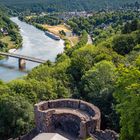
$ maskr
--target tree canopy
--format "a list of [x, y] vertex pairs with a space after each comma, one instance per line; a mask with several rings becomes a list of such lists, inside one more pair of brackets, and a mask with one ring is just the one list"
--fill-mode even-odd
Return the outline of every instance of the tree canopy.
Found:
[[[49, 61], [36, 67], [23, 78], [14, 80], [7, 83], [0, 81], [0, 138], [7, 139], [11, 137], [16, 137], [25, 133], [34, 127], [33, 118], [33, 105], [37, 102], [44, 100], [48, 100], [62, 98], [72, 98], [81, 99], [94, 104], [100, 108], [102, 116], [101, 127], [103, 129], [112, 129], [120, 133], [120, 140], [140, 140], [140, 127], [139, 123], [140, 113], [140, 95], [139, 97], [140, 89], [140, 29], [138, 17], [139, 17], [138, 13], [134, 10], [132, 13], [122, 12], [107, 12], [109, 13], [99, 12], [94, 18], [94, 16], [87, 18], [71, 18], [68, 22], [72, 29], [79, 37], [79, 42], [73, 47], [66, 47], [63, 53], [58, 55], [55, 62], [53, 63]], [[7, 26], [11, 29], [16, 28], [15, 25], [10, 22], [8, 17], [3, 19], [1, 24]], [[94, 45], [87, 45], [89, 33], [92, 37]], [[12, 33], [13, 39], [15, 39], [14, 33]], [[0, 46], [4, 47], [0, 42]]]
[[[132, 3], [135, 4], [135, 2], [140, 2], [139, 0], [124, 0], [126, 1], [118, 0], [98, 0], [100, 1], [92, 0], [68, 0], [48, 0], [23, 0], [25, 1], [17, 0], [0, 0], [0, 3], [5, 5], [15, 10], [20, 11], [26, 11], [39, 12], [46, 11], [50, 12], [55, 11], [73, 11], [73, 8], [76, 11], [89, 11], [103, 9], [108, 8], [112, 9], [115, 8], [119, 8], [119, 7], [124, 5], [128, 5]], [[139, 6], [138, 4], [137, 6]]]

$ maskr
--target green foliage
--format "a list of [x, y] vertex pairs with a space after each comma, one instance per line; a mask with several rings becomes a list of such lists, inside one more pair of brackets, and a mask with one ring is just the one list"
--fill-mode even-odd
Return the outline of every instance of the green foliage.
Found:
[[8, 50], [7, 47], [8, 45], [5, 43], [1, 41], [0, 42], [0, 51], [2, 51], [6, 52]]
[[125, 4], [135, 3], [137, 1], [139, 2], [139, 0], [125, 0], [126, 1], [118, 0], [112, 0], [114, 1], [108, 0], [102, 0], [98, 1], [94, 0], [75, 0], [77, 1], [71, 0], [52, 0], [23, 0], [25, 1], [17, 0], [0, 0], [0, 3], [3, 4], [4, 4], [18, 12], [25, 11], [28, 13], [30, 12], [28, 11], [35, 12], [41, 12], [48, 11], [46, 12], [61, 11], [89, 11], [103, 9], [110, 7], [113, 9], [120, 8], [120, 6], [124, 5]]
[[[67, 74], [67, 68], [68, 68], [70, 64], [70, 60], [71, 59], [67, 58], [62, 62], [58, 63], [54, 66], [42, 65], [42, 66], [38, 68], [33, 70], [28, 76], [27, 78], [30, 79], [34, 79], [42, 83], [44, 82], [46, 90], [45, 89], [44, 95], [46, 95], [44, 99], [48, 99], [63, 98], [69, 97], [71, 96], [71, 92], [69, 87], [70, 85], [71, 78], [70, 74]], [[60, 62], [60, 57], [59, 60]], [[38, 86], [40, 86], [39, 84]], [[39, 95], [41, 95], [40, 93]], [[39, 98], [40, 100], [40, 97]]]
[[[15, 137], [23, 134], [30, 130], [33, 126], [33, 104], [40, 101], [61, 98], [76, 98], [85, 100], [94, 104], [100, 108], [102, 115], [102, 124], [101, 128], [105, 129], [107, 128], [115, 130], [120, 133], [120, 140], [139, 140], [140, 134], [139, 136], [140, 129], [139, 125], [140, 111], [139, 105], [140, 100], [139, 96], [140, 88], [140, 40], [139, 21], [135, 20], [139, 18], [139, 12], [134, 10], [128, 13], [129, 12], [124, 10], [117, 12], [100, 12], [90, 17], [79, 17], [68, 20], [68, 24], [72, 27], [73, 31], [80, 36], [80, 42], [75, 46], [70, 48], [70, 43], [67, 39], [65, 42], [66, 47], [64, 53], [57, 56], [56, 62], [53, 63], [49, 61], [33, 69], [24, 79], [14, 80], [8, 83], [4, 83], [0, 81], [0, 127], [1, 125], [0, 134], [0, 138], [6, 138]], [[0, 16], [0, 27], [5, 27], [12, 39], [14, 41], [18, 44], [22, 41], [18, 33], [17, 26], [10, 21], [8, 17]], [[52, 17], [44, 16], [34, 18], [29, 22], [34, 22], [52, 24], [57, 24], [57, 17], [52, 22]], [[88, 33], [93, 37], [94, 45], [87, 45], [88, 37]], [[29, 8], [31, 1], [27, 1], [29, 2], [22, 7], [17, 8], [22, 11], [24, 7]], [[31, 9], [31, 11], [37, 11], [41, 12], [43, 8], [39, 9], [35, 5]], [[57, 9], [57, 6], [53, 5], [47, 10], [52, 11]], [[17, 5], [23, 5], [23, 1], [15, 1]], [[0, 43], [0, 48], [6, 48], [6, 44]], [[38, 24], [32, 23], [38, 28], [42, 29]], [[73, 6], [76, 6], [73, 0]], [[79, 2], [85, 3], [83, 0]], [[0, 38], [4, 36], [0, 34]], [[121, 129], [119, 127], [119, 120]], [[45, 9], [48, 7], [42, 7]], [[85, 8], [89, 9], [88, 6]]]
[[22, 38], [20, 34], [18, 33], [20, 32], [18, 32], [14, 30], [9, 32], [11, 39], [11, 41], [14, 41], [17, 46], [17, 48], [21, 47], [22, 43]]
[[127, 22], [124, 26], [122, 30], [122, 32], [123, 34], [130, 33], [139, 29], [140, 29], [140, 24], [138, 20], [136, 19], [131, 22], [132, 23]]
[[114, 108], [115, 102], [112, 95], [113, 95], [115, 81], [117, 76], [116, 75], [116, 69], [113, 63], [112, 63], [108, 61], [102, 61], [94, 65], [89, 71], [87, 71], [83, 76], [81, 82], [82, 89], [81, 90], [81, 94], [80, 96], [96, 105], [97, 106], [101, 109], [102, 117], [102, 127], [106, 126], [105, 125], [118, 131], [119, 127], [117, 124], [118, 124], [118, 120], [119, 120]]
[[84, 87], [84, 92], [89, 99], [99, 98], [112, 92], [113, 87], [115, 79], [115, 67], [112, 62], [106, 61], [102, 61], [98, 63], [93, 67], [93, 68], [86, 72], [84, 76], [83, 75], [82, 80]]
[[88, 41], [88, 35], [86, 31], [84, 30], [82, 33], [80, 40], [75, 46], [70, 48], [71, 49], [66, 50], [66, 54], [69, 56], [71, 56], [74, 51], [86, 45]]
[[0, 138], [6, 139], [7, 138], [14, 137], [18, 137], [16, 136], [22, 135], [28, 132], [33, 126], [33, 108], [31, 104], [23, 97], [19, 96], [13, 96], [5, 94], [5, 95], [0, 96], [0, 127], [1, 125], [0, 134]]
[[[22, 38], [19, 32], [19, 29], [17, 25], [10, 20], [8, 15], [7, 14], [7, 10], [4, 9], [0, 7], [1, 8], [0, 11], [0, 39], [4, 37], [5, 36], [2, 30], [4, 30], [7, 34], [7, 35], [11, 37], [11, 42], [12, 40], [15, 44], [15, 48], [17, 48], [21, 47], [22, 43]], [[4, 43], [5, 42], [0, 41], [0, 51], [8, 51], [9, 47], [8, 49], [8, 44]]]
[[64, 36], [66, 36], [66, 34], [64, 30], [62, 30], [58, 32], [60, 33], [60, 34]]
[[140, 69], [140, 55], [136, 58], [135, 62], [136, 66]]
[[122, 31], [123, 34], [130, 33], [131, 31], [131, 27], [129, 26], [131, 26], [129, 22], [127, 22], [123, 28]]
[[140, 30], [136, 31], [134, 35], [136, 44], [140, 44]]
[[113, 50], [117, 52], [119, 54], [123, 55], [127, 54], [131, 52], [135, 46], [136, 45], [134, 40], [132, 36], [128, 35], [122, 35], [115, 37], [113, 41]]
[[71, 61], [71, 65], [70, 72], [73, 76], [76, 81], [79, 81], [80, 80], [82, 75], [91, 68], [95, 64], [103, 60], [106, 60], [115, 62], [117, 64], [119, 60], [119, 55], [118, 55], [111, 50], [108, 49], [103, 47], [96, 47], [91, 45], [87, 45], [87, 46], [81, 48], [73, 52]]
[[139, 140], [140, 138], [140, 127], [139, 123], [140, 113], [140, 83], [140, 72], [138, 69], [134, 68], [129, 68], [120, 67], [119, 71], [120, 75], [116, 83], [116, 85], [115, 96], [118, 102], [117, 109], [121, 116], [120, 119], [121, 130], [120, 137], [121, 140], [127, 139], [128, 140]]
[[31, 85], [31, 83], [24, 80], [17, 80], [13, 81], [9, 83], [8, 84], [8, 85], [10, 89], [10, 90], [14, 92], [14, 95], [16, 92], [17, 96], [24, 96], [27, 100], [28, 98], [28, 102], [30, 99], [31, 104], [33, 101], [33, 103], [37, 102], [37, 97], [35, 96], [37, 96], [33, 89], [34, 87], [33, 82]]
[[64, 50], [67, 51], [71, 48], [71, 44], [69, 40], [67, 39], [63, 40], [65, 41], [65, 46]]
[[[27, 19], [29, 18], [24, 18], [26, 22], [31, 23], [43, 24], [47, 24], [52, 26], [56, 25], [61, 24], [61, 20], [58, 20], [60, 19], [55, 16], [47, 15], [43, 16], [37, 16]], [[23, 17], [20, 17], [20, 19], [23, 19]]]
[[[117, 98], [119, 102], [123, 102], [125, 98], [122, 97], [125, 97], [131, 93], [131, 89], [132, 86], [133, 88], [138, 86], [140, 81], [140, 72], [137, 68], [133, 67], [127, 68], [120, 66], [118, 69], [119, 75], [118, 79], [116, 83], [116, 93], [119, 93], [115, 95], [117, 95]], [[132, 93], [135, 94], [135, 93], [138, 94], [139, 92], [139, 90], [134, 91], [136, 90], [134, 90]]]
[[4, 84], [4, 83], [0, 81], [0, 97], [3, 95], [9, 93], [7, 94], [12, 93], [8, 86], [6, 85], [8, 84]]
[[[79, 35], [84, 30], [93, 37], [93, 42], [97, 44], [103, 40], [105, 40], [105, 42], [108, 37], [112, 37], [115, 33], [116, 34], [120, 33], [121, 29], [123, 33], [127, 32], [129, 33], [135, 30], [139, 27], [138, 24], [137, 20], [134, 19], [138, 19], [139, 15], [139, 11], [131, 10], [131, 12], [127, 10], [122, 10], [124, 11], [117, 11], [103, 12], [99, 12], [95, 13], [92, 15], [88, 17], [74, 17], [68, 20], [67, 23], [73, 30], [73, 32]], [[122, 25], [125, 24], [126, 22], [126, 24], [122, 30]], [[131, 24], [128, 22], [132, 21], [132, 23]], [[132, 28], [136, 27], [135, 28], [135, 29]], [[129, 25], [131, 26], [128, 26]]]
[[[118, 111], [121, 115], [121, 119], [120, 123], [122, 127], [121, 130], [120, 140], [124, 140], [125, 139], [130, 140], [134, 139], [132, 140], [139, 140], [140, 138], [140, 127], [139, 123], [140, 113], [140, 95], [131, 95], [127, 100], [120, 104], [120, 106], [118, 106]], [[140, 88], [140, 87], [136, 87], [139, 88]]]

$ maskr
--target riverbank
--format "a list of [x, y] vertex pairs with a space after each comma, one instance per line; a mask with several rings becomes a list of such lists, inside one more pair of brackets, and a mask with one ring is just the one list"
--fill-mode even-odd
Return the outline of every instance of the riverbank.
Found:
[[7, 16], [7, 17], [0, 18], [0, 22], [2, 22], [3, 23], [0, 28], [0, 51], [7, 52], [11, 49], [17, 49], [21, 47], [22, 47], [22, 38], [19, 32], [20, 32], [20, 30], [16, 24], [10, 19], [11, 18]]
[[[11, 52], [15, 51], [20, 48], [22, 47], [22, 41], [18, 41], [18, 43], [15, 41], [13, 41], [10, 35], [8, 35], [6, 36], [2, 37], [4, 38], [0, 38], [0, 46], [1, 46], [5, 49], [0, 49], [0, 51], [5, 52]], [[6, 58], [4, 56], [0, 56], [0, 60]], [[22, 38], [21, 35], [20, 38]]]
[[55, 35], [59, 36], [59, 37], [65, 41], [66, 39], [68, 43], [69, 40], [69, 42], [71, 47], [75, 46], [79, 41], [79, 36], [73, 35], [71, 30], [66, 26], [63, 24], [53, 26], [46, 24], [40, 24], [39, 24], [34, 23], [30, 25], [33, 25], [39, 29], [40, 29], [44, 31], [48, 31], [54, 34]]
[[31, 22], [31, 19], [36, 17], [28, 16], [26, 17], [20, 17], [19, 19], [25, 22], [34, 26], [43, 31], [49, 31], [50, 33], [54, 33], [53, 34], [58, 36], [65, 41], [66, 41], [65, 43], [66, 45], [69, 41], [69, 45], [72, 47], [76, 45], [79, 41], [79, 36], [73, 35], [72, 30], [64, 23], [59, 24], [55, 25], [44, 24], [33, 22]]
[[[54, 40], [49, 38], [50, 37], [46, 36], [44, 32], [38, 29], [33, 26], [21, 21], [16, 17], [15, 17], [11, 20], [17, 24], [20, 30], [20, 35], [22, 36], [23, 40], [23, 44], [21, 48], [16, 50], [12, 50], [12, 52], [16, 53], [16, 54], [29, 56], [48, 61], [55, 62], [56, 58], [58, 54], [63, 53], [64, 49], [64, 42], [63, 40], [57, 41]], [[6, 82], [9, 81], [25, 76], [30, 71], [35, 67], [39, 65], [38, 63], [37, 63], [26, 61], [26, 70], [22, 71], [19, 70], [18, 61], [19, 60], [11, 57], [10, 57], [7, 59], [0, 60], [0, 75], [1, 75], [0, 79]]]

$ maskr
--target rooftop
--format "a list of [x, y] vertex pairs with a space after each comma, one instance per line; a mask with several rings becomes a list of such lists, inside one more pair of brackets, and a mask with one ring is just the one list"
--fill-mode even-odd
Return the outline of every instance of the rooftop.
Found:
[[34, 138], [32, 139], [35, 140], [68, 140], [68, 139], [62, 136], [57, 133], [42, 133], [38, 135]]

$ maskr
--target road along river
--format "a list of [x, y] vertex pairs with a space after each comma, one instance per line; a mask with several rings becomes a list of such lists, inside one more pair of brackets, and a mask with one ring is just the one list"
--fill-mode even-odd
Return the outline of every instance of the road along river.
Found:
[[[10, 19], [19, 26], [20, 30], [20, 33], [23, 39], [23, 47], [11, 53], [21, 54], [22, 55], [29, 56], [37, 58], [44, 60], [49, 60], [53, 62], [58, 54], [63, 52], [64, 48], [64, 42], [63, 40], [57, 41], [52, 39], [47, 36], [46, 36], [44, 32], [38, 29], [33, 26], [21, 21], [16, 17], [14, 17]], [[26, 70], [22, 71], [19, 70], [18, 65], [18, 59], [13, 58], [9, 57], [9, 58], [1, 60], [0, 61], [0, 79], [7, 82], [8, 81], [18, 78], [19, 78], [27, 74], [27, 71], [29, 71], [36, 66], [40, 64], [37, 63], [26, 61]]]

